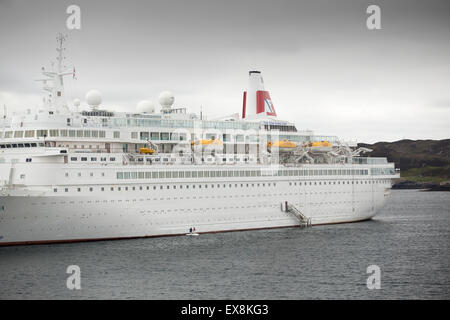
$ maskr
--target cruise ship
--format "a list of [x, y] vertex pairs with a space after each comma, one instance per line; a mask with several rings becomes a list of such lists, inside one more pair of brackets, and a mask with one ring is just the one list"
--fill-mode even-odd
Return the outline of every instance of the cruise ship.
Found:
[[293, 122], [279, 119], [260, 71], [249, 71], [248, 87], [243, 96], [242, 112], [215, 119], [203, 119], [202, 115], [190, 113], [183, 107], [176, 107], [174, 95], [167, 91], [160, 93], [158, 110], [153, 102], [144, 100], [137, 105], [135, 112], [115, 112], [102, 105], [102, 97], [99, 91], [91, 90], [86, 95], [87, 110], [80, 110], [80, 100], [66, 101], [64, 90], [64, 76], [73, 76], [74, 72], [65, 68], [63, 55], [65, 38], [59, 34], [56, 63], [50, 70], [42, 68], [42, 81], [45, 92], [44, 104], [35, 111], [27, 110], [20, 114], [3, 115], [0, 131], [0, 245], [51, 243], [197, 234], [352, 222], [370, 219], [379, 211], [389, 196], [392, 180], [399, 177], [399, 171], [385, 158], [370, 157], [370, 149], [357, 147], [355, 143], [342, 141], [335, 136], [315, 135], [311, 130], [299, 130]]

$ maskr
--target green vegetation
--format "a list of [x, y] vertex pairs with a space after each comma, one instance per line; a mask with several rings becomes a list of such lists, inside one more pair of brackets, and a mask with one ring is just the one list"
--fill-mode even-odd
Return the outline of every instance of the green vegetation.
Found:
[[427, 166], [422, 168], [412, 168], [401, 173], [401, 180], [413, 181], [418, 182], [430, 182], [439, 183], [444, 182], [450, 180], [450, 166], [438, 167]]

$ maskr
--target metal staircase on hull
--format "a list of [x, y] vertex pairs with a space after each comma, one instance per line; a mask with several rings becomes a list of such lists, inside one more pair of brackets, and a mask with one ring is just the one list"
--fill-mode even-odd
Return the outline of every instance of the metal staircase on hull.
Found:
[[306, 217], [301, 211], [297, 209], [294, 205], [290, 204], [286, 201], [283, 207], [283, 203], [282, 205], [282, 209], [284, 209], [283, 211], [291, 213], [294, 217], [296, 217], [299, 222], [299, 226], [302, 227], [307, 227], [311, 226], [311, 218]]

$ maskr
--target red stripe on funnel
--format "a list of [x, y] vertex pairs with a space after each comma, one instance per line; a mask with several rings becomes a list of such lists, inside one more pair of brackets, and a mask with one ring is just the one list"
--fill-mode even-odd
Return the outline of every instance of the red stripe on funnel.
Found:
[[[273, 105], [268, 91], [257, 91], [257, 108], [256, 112], [257, 114], [266, 112], [267, 115], [276, 116], [276, 113]], [[265, 105], [266, 103], [270, 104], [270, 107], [267, 107], [267, 111]], [[272, 110], [271, 112], [270, 108], [271, 106]]]

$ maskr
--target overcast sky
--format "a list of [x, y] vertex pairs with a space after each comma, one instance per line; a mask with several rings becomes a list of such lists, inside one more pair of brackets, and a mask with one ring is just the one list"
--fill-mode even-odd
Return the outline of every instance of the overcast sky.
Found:
[[[242, 110], [242, 91], [246, 90], [248, 70], [261, 70], [279, 118], [293, 121], [299, 129], [312, 129], [318, 134], [334, 135], [361, 142], [392, 141], [403, 139], [450, 139], [450, 1], [417, 1], [343, 0], [339, 1], [261, 0], [217, 1], [213, 0], [85, 1], [34, 1], [0, 0], [0, 104], [6, 104], [9, 111], [32, 108], [42, 104], [40, 84], [33, 80], [40, 77], [40, 68], [55, 59], [56, 33], [68, 33], [66, 65], [75, 66], [78, 80], [66, 82], [66, 97], [83, 99], [88, 89], [97, 89], [103, 93], [103, 105], [117, 111], [132, 111], [138, 102], [145, 99], [156, 102], [160, 91], [169, 90], [175, 94], [175, 105], [199, 113], [200, 105], [209, 119], [238, 112]], [[66, 9], [72, 3], [81, 7], [81, 30], [67, 30], [66, 25]], [[366, 26], [368, 4], [378, 4], [381, 9], [381, 30], [369, 30]]]

